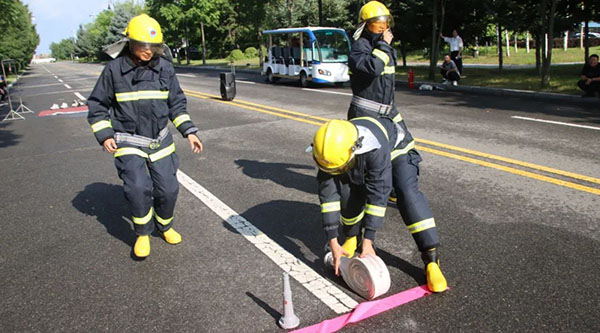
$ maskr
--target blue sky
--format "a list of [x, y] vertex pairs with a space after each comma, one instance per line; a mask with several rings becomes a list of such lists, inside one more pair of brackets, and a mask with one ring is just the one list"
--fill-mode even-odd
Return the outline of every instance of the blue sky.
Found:
[[34, 22], [37, 32], [40, 36], [40, 44], [36, 51], [37, 54], [46, 53], [50, 53], [49, 46], [52, 42], [58, 42], [62, 39], [72, 37], [77, 30], [79, 25], [88, 23], [93, 21], [95, 15], [107, 8], [109, 2], [116, 2], [118, 1], [98, 0], [21, 0], [24, 4], [28, 5], [30, 11], [35, 18]]

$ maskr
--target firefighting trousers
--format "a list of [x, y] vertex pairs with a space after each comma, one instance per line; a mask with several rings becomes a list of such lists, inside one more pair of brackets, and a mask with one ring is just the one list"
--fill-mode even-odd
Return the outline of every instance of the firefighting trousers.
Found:
[[436, 227], [432, 212], [425, 196], [419, 189], [418, 185], [419, 169], [419, 164], [422, 159], [417, 151], [413, 149], [404, 154], [400, 155], [392, 159], [393, 188], [397, 197], [397, 206], [404, 221], [409, 231], [412, 235], [420, 251], [424, 251], [439, 246], [439, 241]]
[[179, 186], [176, 176], [178, 165], [178, 157], [174, 152], [153, 161], [149, 157], [139, 156], [142, 154], [126, 154], [119, 156], [118, 150], [115, 156], [115, 165], [124, 184], [124, 191], [125, 197], [130, 207], [135, 231], [137, 235], [150, 235], [154, 229], [155, 225], [160, 232], [164, 232], [171, 228], [175, 205], [179, 190]]

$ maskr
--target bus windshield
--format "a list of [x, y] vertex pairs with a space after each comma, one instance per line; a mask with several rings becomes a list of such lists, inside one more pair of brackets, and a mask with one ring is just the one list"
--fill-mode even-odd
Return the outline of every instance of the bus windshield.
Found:
[[338, 30], [315, 30], [313, 32], [317, 40], [322, 58], [321, 61], [325, 63], [340, 62], [347, 62], [350, 51], [350, 42], [345, 32]]

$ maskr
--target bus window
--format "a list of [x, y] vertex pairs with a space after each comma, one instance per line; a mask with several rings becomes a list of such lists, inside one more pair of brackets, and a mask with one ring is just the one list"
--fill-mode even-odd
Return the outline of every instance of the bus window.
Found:
[[350, 43], [346, 35], [342, 31], [328, 30], [316, 30], [314, 33], [319, 45], [322, 59], [320, 60], [325, 63], [330, 62], [347, 62], [350, 51]]

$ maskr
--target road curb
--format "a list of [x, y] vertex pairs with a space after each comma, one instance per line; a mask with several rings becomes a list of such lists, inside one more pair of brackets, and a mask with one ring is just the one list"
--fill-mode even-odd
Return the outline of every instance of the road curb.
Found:
[[[459, 85], [460, 86], [445, 85], [435, 82], [419, 81], [415, 81], [415, 88], [418, 89], [421, 85], [426, 84], [441, 90], [479, 95], [526, 98], [547, 101], [555, 101], [566, 102], [576, 104], [600, 106], [600, 99], [596, 98], [583, 98], [579, 96], [562, 94], [513, 89]], [[224, 71], [230, 71], [230, 68], [222, 67], [209, 67], [185, 66], [175, 65], [176, 68], [185, 68], [195, 70], [207, 70], [223, 72]], [[250, 69], [240, 69], [236, 68], [235, 71], [241, 73], [256, 74], [260, 74], [260, 70]], [[408, 87], [408, 82], [404, 81], [396, 80], [396, 86]]]

